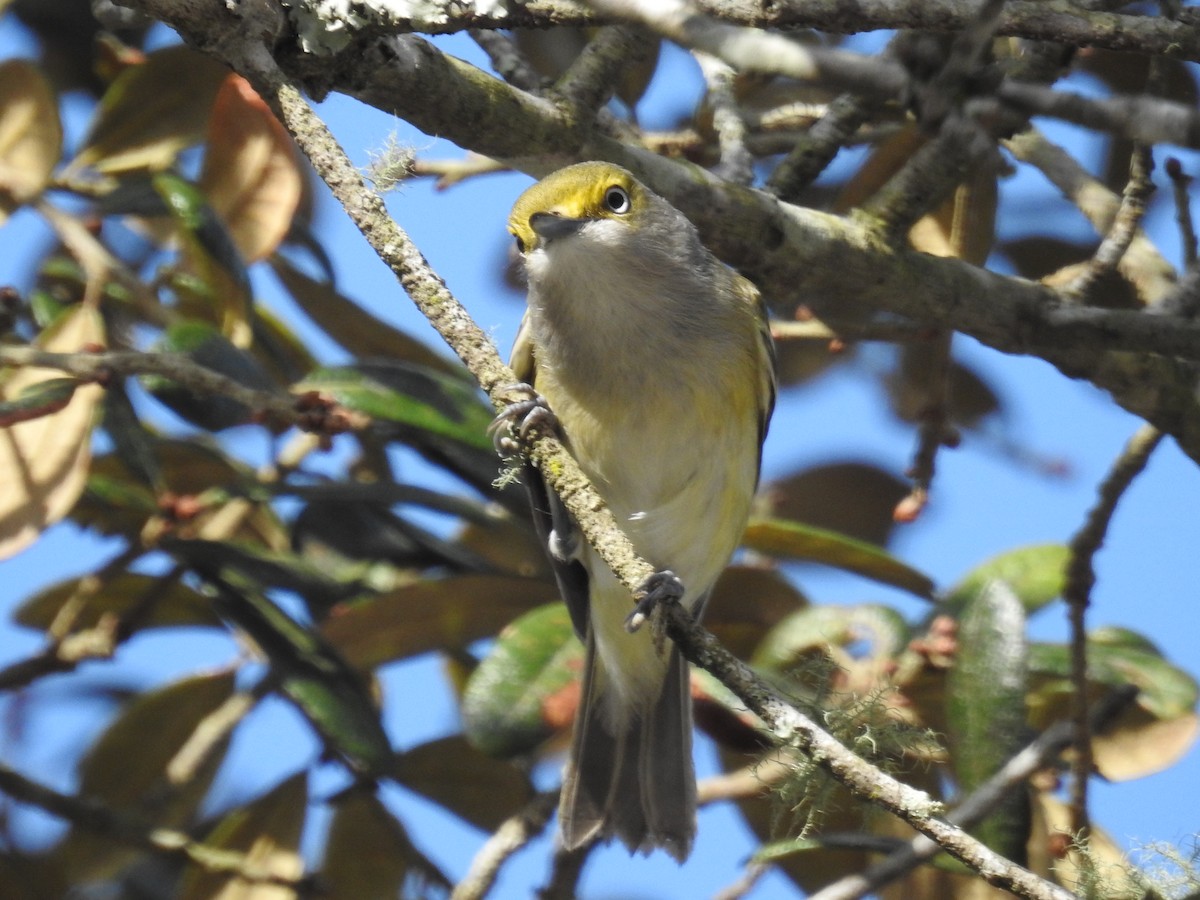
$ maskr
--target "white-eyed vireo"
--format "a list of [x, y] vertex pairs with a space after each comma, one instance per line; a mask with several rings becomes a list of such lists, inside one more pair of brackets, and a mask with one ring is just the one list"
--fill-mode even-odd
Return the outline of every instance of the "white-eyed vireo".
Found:
[[[617, 165], [592, 161], [561, 169], [523, 192], [508, 219], [528, 274], [528, 309], [514, 348], [512, 367], [547, 403], [569, 448], [644, 558], [668, 575], [655, 579], [655, 591], [682, 590], [681, 602], [697, 616], [743, 533], [759, 474], [760, 452], [775, 394], [773, 355], [764, 309], [756, 288], [709, 253], [684, 215]], [[572, 528], [560, 506], [534, 473], [530, 488], [563, 593], [587, 653], [581, 698], [560, 804], [562, 840], [571, 849], [594, 837], [619, 837], [633, 851], [662, 847], [681, 861], [689, 854], [696, 827], [691, 705], [687, 664], [669, 643], [660, 654], [648, 628], [631, 634], [623, 627], [632, 609], [630, 593]]]

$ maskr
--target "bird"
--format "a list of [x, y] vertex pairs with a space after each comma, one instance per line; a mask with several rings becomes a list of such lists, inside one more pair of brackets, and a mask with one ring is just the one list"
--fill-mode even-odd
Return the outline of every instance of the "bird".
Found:
[[[644, 587], [651, 600], [677, 600], [697, 619], [743, 535], [759, 479], [762, 449], [776, 393], [775, 359], [764, 303], [756, 287], [705, 248], [698, 231], [685, 215], [619, 165], [594, 160], [561, 168], [523, 191], [507, 222], [524, 264], [528, 289], [527, 308], [513, 348], [511, 365], [529, 399], [512, 405], [496, 419], [512, 430], [531, 416], [550, 417], [559, 435], [642, 557], [657, 569]], [[579, 534], [565, 509], [532, 465], [526, 465], [526, 482], [537, 522], [575, 630], [586, 648], [581, 690], [559, 804], [560, 837], [567, 850], [616, 837], [633, 853], [662, 849], [681, 863], [689, 856], [696, 832], [696, 788], [692, 750], [692, 708], [688, 665], [674, 645], [643, 629], [630, 633], [631, 594]]]

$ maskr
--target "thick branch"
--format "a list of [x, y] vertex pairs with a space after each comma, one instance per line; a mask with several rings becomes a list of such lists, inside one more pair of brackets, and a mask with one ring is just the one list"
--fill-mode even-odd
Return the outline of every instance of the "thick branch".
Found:
[[[1114, 13], [1090, 9], [1067, 0], [1008, 0], [996, 28], [997, 35], [1064, 44], [1200, 61], [1200, 23], [1194, 14], [1175, 19], [1159, 16]], [[833, 33], [852, 34], [871, 31], [912, 29], [940, 33], [957, 32], [969, 26], [974, 16], [974, 4], [953, 0], [812, 0], [765, 4], [756, 0], [697, 0], [697, 6], [710, 16], [735, 25], [786, 30], [816, 29]], [[443, 23], [416, 27], [411, 21], [399, 20], [389, 28], [376, 28], [376, 34], [397, 34], [419, 31], [427, 33], [455, 33], [469, 28], [494, 30], [518, 27], [545, 27], [552, 24], [583, 26], [601, 24], [610, 21], [569, 0], [531, 0], [507, 9], [503, 15], [480, 15], [466, 12], [453, 16]]]

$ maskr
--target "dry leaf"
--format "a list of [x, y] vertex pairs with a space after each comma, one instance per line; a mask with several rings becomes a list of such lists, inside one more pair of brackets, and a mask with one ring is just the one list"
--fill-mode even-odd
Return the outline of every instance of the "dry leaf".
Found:
[[0, 65], [0, 225], [14, 209], [40, 194], [47, 183], [61, 153], [62, 133], [55, 96], [50, 85], [36, 66], [24, 60], [9, 60]]
[[213, 209], [223, 218], [243, 259], [249, 263], [265, 258], [275, 250], [289, 230], [303, 192], [303, 179], [292, 143], [286, 131], [267, 105], [243, 77], [230, 75], [217, 93], [209, 126], [207, 148], [200, 185]]
[[[80, 385], [67, 405], [57, 412], [0, 429], [0, 559], [10, 557], [31, 544], [45, 528], [61, 519], [71, 510], [85, 486], [91, 460], [90, 437], [96, 408], [104, 391], [97, 384]], [[77, 352], [85, 346], [104, 344], [104, 325], [97, 311], [82, 305], [64, 315], [45, 331], [38, 343], [44, 349], [56, 352]], [[62, 375], [58, 371], [34, 368], [18, 369], [0, 387], [4, 399], [13, 399], [31, 386]]]

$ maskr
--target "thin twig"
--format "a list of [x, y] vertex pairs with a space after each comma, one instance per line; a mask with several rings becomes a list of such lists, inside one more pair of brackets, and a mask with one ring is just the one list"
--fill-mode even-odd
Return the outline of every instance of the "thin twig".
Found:
[[487, 54], [495, 70], [505, 81], [522, 90], [533, 93], [539, 93], [544, 86], [542, 78], [525, 59], [511, 37], [498, 31], [475, 29], [471, 29], [469, 33], [471, 37]]
[[904, 321], [852, 322], [841, 323], [831, 319], [808, 316], [798, 321], [771, 320], [771, 334], [776, 343], [794, 340], [812, 341], [878, 341], [891, 343], [928, 341], [933, 339], [940, 333], [926, 325]]
[[[1121, 206], [1121, 198], [1088, 172], [1062, 148], [1050, 142], [1036, 128], [1030, 128], [1004, 141], [1006, 148], [1019, 160], [1035, 167], [1079, 209], [1101, 236], [1110, 233]], [[1158, 249], [1139, 228], [1117, 265], [1117, 270], [1136, 288], [1141, 302], [1148, 305], [1160, 302], [1175, 286], [1174, 268], [1163, 258]]]
[[570, 851], [560, 846], [556, 847], [551, 863], [551, 871], [546, 885], [538, 890], [536, 896], [537, 900], [575, 900], [578, 894], [578, 883], [591, 852], [598, 844], [593, 840]]
[[1099, 489], [1097, 503], [1089, 512], [1083, 525], [1071, 540], [1063, 597], [1066, 602], [1071, 631], [1071, 678], [1073, 686], [1072, 712], [1075, 729], [1070, 802], [1073, 834], [1084, 837], [1089, 831], [1088, 788], [1092, 767], [1091, 735], [1088, 707], [1088, 657], [1086, 627], [1086, 613], [1095, 579], [1093, 560], [1102, 545], [1117, 504], [1133, 480], [1144, 468], [1150, 455], [1164, 436], [1153, 426], [1145, 425], [1137, 431], [1117, 458]]
[[753, 860], [747, 863], [741, 876], [732, 884], [716, 892], [713, 896], [713, 900], [740, 900], [752, 892], [762, 878], [771, 870], [771, 865]]
[[1165, 169], [1172, 182], [1177, 221], [1180, 233], [1184, 268], [1190, 268], [1197, 263], [1197, 237], [1191, 213], [1190, 189], [1193, 178], [1185, 172], [1179, 160], [1170, 156], [1166, 161]]
[[785, 202], [793, 202], [820, 174], [863, 124], [867, 122], [874, 106], [859, 95], [843, 94], [830, 103], [824, 115], [803, 135], [770, 175], [767, 182], [766, 189]]
[[25, 367], [37, 367], [58, 369], [83, 380], [101, 382], [113, 376], [152, 374], [165, 377], [187, 389], [200, 394], [223, 397], [246, 406], [252, 413], [263, 414], [273, 420], [322, 433], [333, 433], [366, 427], [370, 420], [361, 414], [330, 404], [317, 408], [305, 408], [305, 399], [287, 394], [250, 388], [231, 378], [196, 363], [182, 354], [121, 351], [70, 354], [49, 352], [26, 346], [0, 346], [0, 364]]
[[590, 122], [613, 94], [617, 83], [623, 73], [647, 57], [654, 47], [654, 41], [647, 32], [633, 27], [621, 25], [602, 28], [552, 87], [552, 96], [568, 109], [577, 123]]
[[1071, 301], [1083, 304], [1087, 302], [1089, 293], [1099, 279], [1115, 270], [1126, 253], [1139, 230], [1147, 208], [1147, 202], [1154, 188], [1151, 178], [1153, 163], [1150, 148], [1135, 143], [1131, 152], [1129, 179], [1124, 190], [1121, 202], [1110, 228], [1084, 269], [1063, 291], [1064, 296]]
[[905, 348], [904, 355], [908, 371], [920, 373], [915, 387], [921, 394], [917, 433], [917, 447], [906, 475], [912, 482], [911, 492], [896, 505], [893, 517], [898, 522], [913, 522], [920, 514], [926, 505], [936, 469], [937, 454], [942, 447], [955, 442], [957, 436], [949, 422], [949, 399], [953, 332], [942, 332], [936, 338], [918, 347]]
[[84, 829], [127, 844], [165, 855], [181, 857], [210, 873], [234, 876], [246, 882], [284, 887], [306, 895], [313, 890], [312, 876], [295, 878], [271, 872], [250, 860], [245, 854], [196, 841], [183, 832], [142, 821], [139, 817], [115, 810], [97, 801], [63, 794], [28, 778], [0, 762], [0, 790], [19, 802], [29, 804]]
[[481, 900], [493, 886], [503, 864], [514, 854], [543, 832], [553, 813], [558, 801], [558, 791], [548, 791], [537, 795], [520, 810], [502, 823], [476, 854], [467, 873], [450, 894], [450, 900]]
[[713, 127], [717, 135], [719, 151], [719, 162], [715, 171], [718, 176], [738, 184], [749, 185], [754, 178], [753, 159], [747, 147], [747, 125], [741, 114], [740, 105], [734, 94], [734, 70], [721, 60], [707, 53], [697, 51], [693, 54], [699, 66], [706, 85], [706, 102], [711, 110]]

